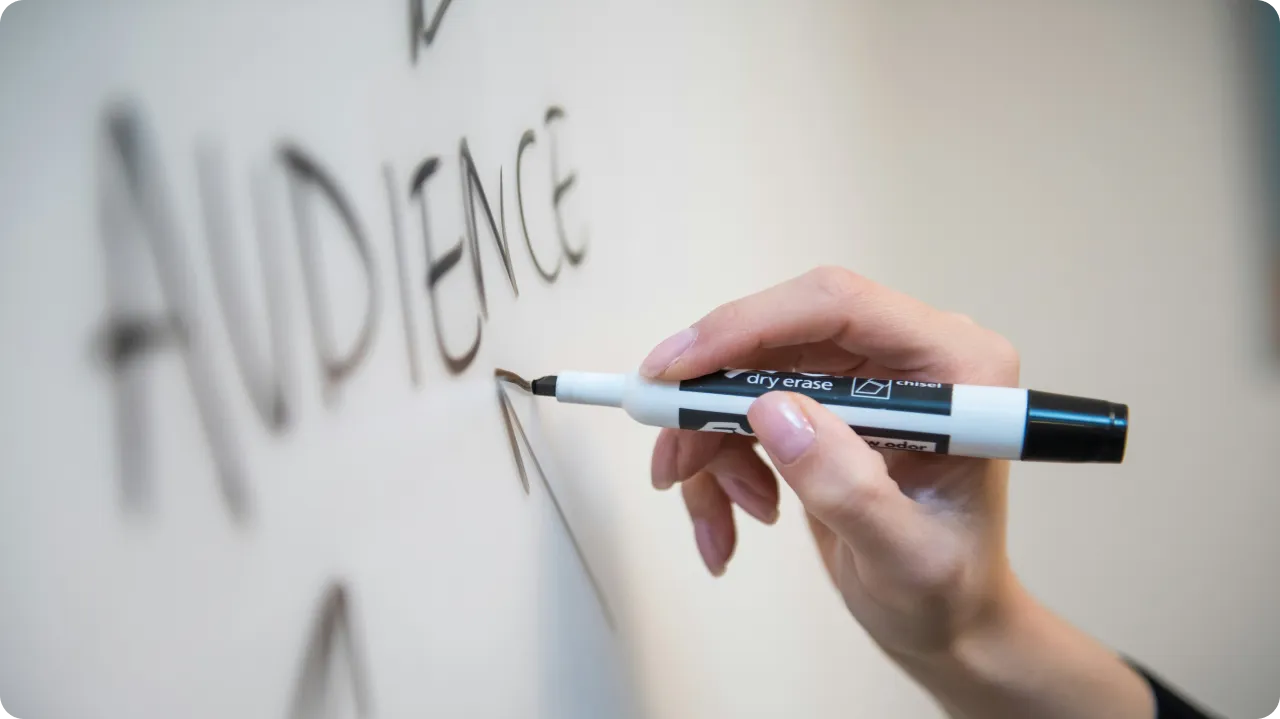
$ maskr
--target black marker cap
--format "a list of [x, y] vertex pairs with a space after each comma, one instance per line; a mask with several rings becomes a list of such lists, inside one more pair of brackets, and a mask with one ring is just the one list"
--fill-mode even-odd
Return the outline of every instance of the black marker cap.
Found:
[[1027, 461], [1073, 462], [1089, 463], [1120, 463], [1124, 459], [1128, 426], [1128, 406], [1117, 403], [1029, 390], [1025, 433], [1021, 459]]

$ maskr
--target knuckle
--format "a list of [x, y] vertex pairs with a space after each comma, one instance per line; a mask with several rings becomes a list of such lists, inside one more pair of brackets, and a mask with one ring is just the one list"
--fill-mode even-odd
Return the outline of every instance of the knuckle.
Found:
[[676, 447], [674, 464], [677, 481], [683, 481], [703, 471], [714, 458], [719, 451], [723, 435], [715, 433], [690, 433], [689, 436], [682, 436]]
[[989, 332], [988, 353], [991, 361], [995, 367], [999, 369], [1001, 376], [1007, 376], [1016, 379], [1020, 371], [1020, 354], [1015, 345], [1001, 334], [994, 332]]
[[837, 301], [843, 301], [856, 294], [861, 290], [864, 284], [863, 278], [852, 271], [842, 267], [829, 265], [816, 268], [808, 272], [807, 279], [824, 294]]
[[700, 331], [711, 333], [723, 330], [730, 330], [740, 325], [744, 318], [740, 302], [735, 300], [718, 306], [695, 324]]
[[957, 336], [957, 344], [952, 355], [953, 372], [959, 381], [969, 381], [981, 384], [1010, 385], [1018, 381], [1021, 363], [1020, 354], [1016, 347], [1009, 339], [997, 332], [974, 323]]
[[688, 511], [692, 516], [702, 516], [707, 514], [709, 510], [709, 493], [710, 485], [715, 479], [709, 475], [701, 472], [695, 474], [681, 484], [681, 494]]
[[836, 515], [851, 523], [860, 523], [873, 516], [878, 510], [886, 496], [884, 485], [878, 482], [860, 481], [855, 481], [848, 484], [838, 505], [832, 508]]
[[696, 489], [693, 481], [686, 481], [680, 484], [681, 495], [686, 505], [691, 509], [692, 509], [696, 502]]
[[888, 465], [885, 456], [880, 452], [869, 449], [865, 458], [861, 460], [864, 465], [864, 476], [880, 479], [888, 476]]
[[887, 496], [887, 485], [882, 479], [885, 475], [883, 469], [884, 459], [876, 455], [873, 462], [880, 465], [867, 467], [874, 473], [847, 476], [825, 482], [811, 493], [812, 510], [815, 515], [830, 517], [842, 522], [858, 523], [875, 514]]

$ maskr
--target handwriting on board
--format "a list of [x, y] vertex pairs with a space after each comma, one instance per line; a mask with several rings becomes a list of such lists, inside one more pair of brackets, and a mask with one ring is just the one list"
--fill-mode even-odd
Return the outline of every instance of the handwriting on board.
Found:
[[424, 7], [424, 0], [409, 0], [411, 59], [414, 63], [418, 60], [420, 49], [424, 47], [430, 47], [435, 40], [446, 13], [453, 0], [438, 0], [433, 10], [429, 14]]
[[[99, 120], [96, 189], [98, 228], [103, 250], [106, 317], [88, 341], [100, 356], [114, 407], [119, 495], [127, 512], [153, 508], [157, 427], [167, 421], [147, 398], [156, 390], [155, 361], [166, 355], [179, 361], [227, 515], [241, 525], [253, 519], [255, 476], [242, 451], [248, 432], [275, 441], [300, 428], [304, 393], [314, 392], [328, 411], [337, 411], [342, 390], [368, 366], [368, 359], [379, 343], [403, 344], [407, 390], [423, 390], [426, 358], [434, 350], [451, 378], [473, 370], [491, 312], [494, 291], [520, 298], [517, 270], [522, 262], [547, 286], [585, 263], [589, 239], [584, 228], [571, 226], [564, 211], [580, 180], [562, 153], [567, 112], [557, 104], [537, 111], [509, 146], [508, 163], [477, 157], [465, 136], [456, 139], [455, 151], [415, 158], [385, 158], [372, 162], [385, 202], [365, 207], [353, 200], [355, 181], [326, 163], [324, 150], [282, 135], [247, 177], [235, 177], [216, 141], [199, 143], [190, 176], [172, 171], [185, 163], [160, 151], [165, 129], [152, 126], [142, 103], [127, 98], [104, 106]], [[327, 688], [334, 681], [348, 682], [360, 717], [374, 714], [366, 661], [346, 582], [335, 580], [323, 591], [303, 652], [288, 711], [296, 719], [324, 715]], [[505, 389], [524, 380], [500, 370], [497, 374], [498, 406], [523, 492], [530, 495], [532, 474], [546, 494], [610, 628], [614, 616]], [[440, 0], [428, 14], [420, 2], [410, 2], [414, 58], [436, 40], [451, 0]], [[465, 300], [475, 300], [474, 329], [463, 343], [443, 331]], [[338, 295], [325, 273], [325, 262], [342, 262], [359, 281], [358, 292]], [[461, 212], [463, 236], [446, 240], [432, 233], [431, 214]], [[433, 192], [440, 182], [459, 182], [462, 206], [442, 206]], [[194, 190], [198, 221], [185, 226], [174, 198]], [[354, 328], [336, 322], [334, 305], [339, 300], [360, 305]], [[550, 192], [527, 192], [530, 171], [547, 167]], [[294, 271], [302, 280], [297, 298], [277, 278]], [[304, 308], [305, 334], [295, 335], [290, 307]], [[267, 190], [271, 176], [282, 179], [287, 192], [282, 203]], [[372, 213], [387, 213], [386, 234], [370, 232]], [[252, 408], [248, 424], [232, 422], [236, 403]], [[207, 280], [213, 291], [207, 298], [192, 289], [191, 277]], [[548, 224], [530, 221], [535, 202], [550, 212]], [[342, 654], [350, 671], [330, 676], [334, 655]], [[319, 233], [321, 215], [336, 219], [337, 232]], [[317, 369], [314, 387], [300, 381], [307, 362]], [[216, 357], [230, 357], [229, 368], [218, 367]], [[245, 243], [236, 234], [239, 227], [249, 227]]]
[[507, 386], [513, 386], [524, 391], [529, 391], [529, 383], [517, 375], [499, 368], [495, 373], [498, 400], [511, 451], [524, 492], [528, 494], [531, 488], [528, 470], [524, 461], [521, 446], [525, 447], [532, 462], [534, 471], [549, 499], [561, 526], [565, 531], [579, 563], [590, 584], [609, 628], [616, 628], [614, 617], [606, 597], [575, 535], [544, 469], [538, 460], [533, 448], [507, 393]]
[[[436, 347], [450, 374], [461, 375], [475, 362], [489, 314], [480, 240], [482, 233], [491, 237], [512, 294], [519, 297], [512, 245], [508, 238], [503, 173], [499, 172], [497, 216], [465, 139], [459, 143], [458, 166], [463, 179], [463, 212], [467, 235], [445, 250], [438, 249], [428, 222], [430, 184], [444, 165], [440, 156], [421, 160], [406, 187], [399, 187], [389, 163], [382, 168], [392, 237], [384, 244], [369, 236], [342, 183], [311, 152], [292, 142], [282, 143], [277, 157], [288, 179], [298, 257], [311, 329], [313, 357], [323, 378], [322, 395], [328, 403], [361, 366], [378, 336], [384, 306], [384, 280], [377, 274], [375, 256], [388, 248], [397, 263], [395, 276], [410, 385], [421, 386], [421, 344], [416, 321], [423, 300], [428, 304]], [[150, 128], [136, 106], [115, 105], [105, 115], [99, 191], [101, 234], [105, 246], [108, 317], [97, 342], [115, 386], [120, 480], [125, 503], [135, 507], [146, 500], [149, 426], [146, 373], [140, 370], [147, 358], [169, 350], [181, 356], [228, 510], [240, 520], [250, 513], [245, 471], [238, 458], [238, 441], [227, 419], [228, 389], [220, 383], [208, 350], [214, 336], [203, 323], [209, 315], [185, 281], [199, 266], [187, 253], [170, 199], [172, 192]], [[229, 241], [227, 180], [217, 153], [206, 149], [199, 157], [197, 179], [203, 207], [209, 273], [243, 388], [268, 434], [280, 435], [296, 421], [291, 400], [294, 348], [289, 345], [283, 301], [269, 275], [279, 272], [284, 254], [262, 192], [251, 193], [254, 211], [268, 331], [266, 347], [257, 346], [243, 318], [255, 312], [232, 288], [244, 278]], [[329, 291], [324, 282], [314, 216], [319, 206], [327, 206], [340, 220], [344, 241], [364, 283], [364, 313], [354, 337], [338, 339], [332, 322]], [[464, 350], [448, 346], [443, 331], [446, 296], [440, 282], [461, 268], [464, 257], [472, 264], [471, 285], [479, 302], [474, 334]], [[559, 255], [540, 259], [529, 238], [522, 175], [517, 170], [514, 189], [528, 256], [545, 282], [555, 283], [562, 265], [580, 266], [586, 246], [571, 246], [558, 218]], [[407, 200], [415, 205], [421, 220], [417, 239], [426, 251], [425, 277], [417, 289], [406, 265], [406, 231], [400, 216]], [[551, 204], [555, 214], [577, 174], [561, 176], [554, 160]], [[528, 129], [518, 142], [517, 165], [534, 144]], [[153, 277], [161, 290], [157, 298], [148, 297], [144, 289]], [[550, 129], [565, 113], [554, 107], [545, 120]]]
[[325, 716], [326, 693], [332, 680], [331, 667], [339, 652], [345, 651], [345, 664], [348, 670], [346, 679], [350, 684], [350, 692], [358, 716], [362, 719], [373, 715], [368, 683], [366, 662], [361, 640], [350, 615], [348, 590], [344, 583], [336, 581], [328, 586], [322, 596], [304, 651], [288, 714], [289, 719], [314, 719]]

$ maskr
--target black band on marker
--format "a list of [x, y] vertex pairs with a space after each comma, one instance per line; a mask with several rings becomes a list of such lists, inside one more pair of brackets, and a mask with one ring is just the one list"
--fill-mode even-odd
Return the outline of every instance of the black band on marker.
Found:
[[1128, 424], [1128, 406], [1117, 403], [1029, 390], [1025, 433], [1021, 459], [1026, 461], [1121, 463], [1125, 454]]
[[[905, 430], [849, 426], [871, 446], [878, 448], [947, 454], [950, 446], [950, 436]], [[727, 433], [745, 436], [755, 436], [746, 415], [681, 408], [678, 413], [678, 422], [681, 429]]]
[[775, 390], [804, 394], [823, 404], [938, 415], [951, 415], [953, 387], [948, 384], [902, 380], [889, 380], [816, 374], [745, 370], [723, 370], [701, 377], [680, 382], [681, 391], [750, 397], [754, 398]]

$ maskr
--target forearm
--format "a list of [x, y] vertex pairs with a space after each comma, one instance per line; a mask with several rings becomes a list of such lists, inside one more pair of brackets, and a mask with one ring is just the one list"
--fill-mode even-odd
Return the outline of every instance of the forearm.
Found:
[[1122, 659], [1044, 608], [1018, 587], [1004, 603], [972, 631], [965, 634], [945, 654], [923, 657], [896, 657], [900, 665], [938, 699], [954, 719], [1095, 719], [1103, 716], [1113, 719], [1152, 719], [1156, 713], [1149, 684]]

